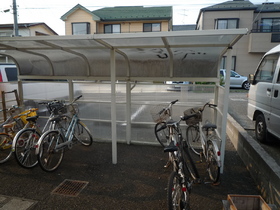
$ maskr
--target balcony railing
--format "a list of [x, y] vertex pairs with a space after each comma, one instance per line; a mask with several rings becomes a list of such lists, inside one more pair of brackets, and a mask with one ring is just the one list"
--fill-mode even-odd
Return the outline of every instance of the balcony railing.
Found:
[[267, 33], [280, 32], [280, 29], [253, 29], [252, 28], [251, 33]]

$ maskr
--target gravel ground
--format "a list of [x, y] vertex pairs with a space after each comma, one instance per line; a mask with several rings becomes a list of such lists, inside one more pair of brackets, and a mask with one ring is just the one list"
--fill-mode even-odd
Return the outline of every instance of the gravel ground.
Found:
[[[106, 210], [110, 209], [119, 210], [127, 209], [131, 210], [140, 209], [152, 209], [156, 210], [167, 209], [166, 194], [167, 196], [166, 188], [171, 168], [164, 168], [167, 158], [161, 147], [153, 146], [118, 144], [118, 162], [116, 165], [112, 164], [111, 143], [95, 143], [91, 147], [75, 146], [72, 150], [65, 153], [65, 157], [59, 169], [54, 172], [48, 173], [41, 170], [39, 166], [32, 169], [25, 169], [18, 166], [14, 158], [5, 163], [0, 166], [0, 173], [2, 182], [0, 195], [13, 196], [31, 200], [36, 202], [30, 209], [71, 209], [80, 210], [91, 209]], [[226, 148], [224, 172], [221, 177], [221, 184], [217, 186], [209, 184], [199, 184], [193, 185], [191, 196], [191, 209], [210, 210], [223, 209], [222, 200], [226, 199], [228, 194], [234, 194], [255, 195], [259, 194], [257, 187], [236, 152], [232, 144], [228, 141]], [[89, 182], [87, 186], [75, 197], [53, 194], [51, 192], [66, 179], [85, 181]], [[205, 176], [205, 171], [200, 163], [199, 168], [202, 177]]]

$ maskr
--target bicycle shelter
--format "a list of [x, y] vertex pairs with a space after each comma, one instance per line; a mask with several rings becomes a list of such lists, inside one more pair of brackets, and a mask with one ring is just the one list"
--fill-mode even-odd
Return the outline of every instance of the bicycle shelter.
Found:
[[224, 154], [226, 135], [226, 129], [231, 61], [231, 52], [234, 45], [242, 36], [247, 34], [248, 29], [230, 29], [226, 30], [205, 30], [143, 33], [115, 34], [100, 34], [69, 36], [49, 36], [27, 37], [1, 37], [0, 42], [0, 54], [11, 57], [15, 62], [18, 68], [18, 88], [21, 102], [24, 98], [23, 80], [67, 80], [69, 87], [69, 100], [74, 99], [73, 81], [78, 80], [97, 81], [110, 81], [111, 95], [111, 120], [112, 156], [113, 165], [117, 163], [117, 134], [116, 117], [117, 113], [116, 106], [116, 81], [124, 81], [126, 85], [126, 139], [129, 144], [131, 133], [131, 82], [136, 81], [146, 82], [183, 81], [195, 82], [199, 81], [208, 82], [214, 82], [218, 88], [220, 82], [220, 77], [219, 68], [221, 57], [227, 55], [227, 74], [223, 97], [218, 96], [219, 89], [215, 88], [215, 93], [214, 102], [218, 104], [218, 111], [216, 119], [216, 123], [220, 124], [220, 134], [222, 141], [222, 156]]

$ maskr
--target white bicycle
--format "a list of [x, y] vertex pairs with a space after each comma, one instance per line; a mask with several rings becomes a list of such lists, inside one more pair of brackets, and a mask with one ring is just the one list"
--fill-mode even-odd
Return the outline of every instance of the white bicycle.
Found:
[[206, 107], [214, 108], [218, 105], [212, 104], [208, 102], [203, 107], [198, 109], [194, 108], [187, 110], [188, 114], [192, 114], [196, 113], [197, 115], [196, 121], [194, 123], [186, 122], [188, 125], [186, 132], [187, 140], [190, 147], [194, 153], [200, 156], [200, 161], [202, 162], [204, 156], [207, 165], [207, 169], [210, 179], [214, 184], [218, 184], [220, 176], [221, 159], [220, 157], [221, 153], [219, 149], [218, 142], [220, 140], [217, 136], [215, 131], [217, 127], [216, 125], [211, 123], [208, 121], [203, 125], [201, 121], [203, 112]]

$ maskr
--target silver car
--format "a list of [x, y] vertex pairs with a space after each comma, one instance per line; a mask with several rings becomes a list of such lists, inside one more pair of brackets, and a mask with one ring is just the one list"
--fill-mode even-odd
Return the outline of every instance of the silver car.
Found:
[[[230, 81], [230, 87], [233, 88], [242, 88], [248, 90], [249, 90], [250, 86], [250, 82], [249, 84], [248, 79], [246, 76], [243, 76], [234, 71], [231, 70]], [[226, 75], [226, 71], [225, 69], [221, 69], [220, 71], [220, 75], [223, 83], [224, 83]]]

